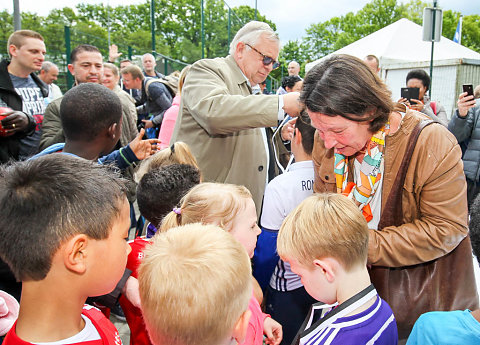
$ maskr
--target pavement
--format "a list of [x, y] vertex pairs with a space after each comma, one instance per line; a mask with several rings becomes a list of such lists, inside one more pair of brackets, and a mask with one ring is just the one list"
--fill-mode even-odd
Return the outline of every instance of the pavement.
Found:
[[111, 313], [110, 320], [115, 326], [119, 332], [123, 345], [129, 345], [130, 343], [130, 330], [127, 323], [124, 321], [122, 321], [117, 318], [113, 315]]

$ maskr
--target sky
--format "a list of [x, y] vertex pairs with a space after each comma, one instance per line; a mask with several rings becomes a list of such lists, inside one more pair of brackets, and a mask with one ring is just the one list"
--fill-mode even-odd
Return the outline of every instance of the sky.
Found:
[[[329, 0], [224, 0], [231, 8], [246, 4], [254, 9], [256, 1], [258, 11], [276, 24], [278, 33], [281, 41], [285, 43], [290, 40], [301, 39], [305, 34], [305, 29], [312, 24], [325, 21], [336, 16], [342, 16], [349, 12], [356, 12], [369, 2], [368, 0], [337, 0], [333, 1]], [[45, 16], [53, 9], [68, 6], [74, 7], [79, 3], [100, 3], [113, 6], [143, 3], [147, 0], [50, 0], [46, 1], [32, 0], [19, 0], [20, 4], [20, 10], [32, 12], [40, 15]], [[437, 6], [444, 9], [448, 9], [460, 12], [464, 15], [480, 14], [480, 5], [479, 0], [437, 0]], [[0, 4], [0, 11], [6, 9], [11, 13], [13, 12], [13, 0], [2, 0]], [[409, 1], [403, 0], [396, 0], [403, 3]]]

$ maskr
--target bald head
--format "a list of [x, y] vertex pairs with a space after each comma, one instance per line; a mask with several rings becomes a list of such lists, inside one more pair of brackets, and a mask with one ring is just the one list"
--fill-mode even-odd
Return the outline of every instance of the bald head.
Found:
[[298, 76], [300, 71], [300, 65], [299, 63], [295, 61], [291, 61], [288, 65], [288, 72], [289, 76]]
[[148, 76], [156, 76], [155, 72], [156, 62], [156, 61], [153, 55], [149, 53], [147, 53], [142, 56], [142, 62], [143, 68], [145, 72]]
[[379, 65], [379, 59], [374, 55], [367, 55], [364, 59], [364, 61], [374, 74], [378, 74], [379, 70], [380, 70]]

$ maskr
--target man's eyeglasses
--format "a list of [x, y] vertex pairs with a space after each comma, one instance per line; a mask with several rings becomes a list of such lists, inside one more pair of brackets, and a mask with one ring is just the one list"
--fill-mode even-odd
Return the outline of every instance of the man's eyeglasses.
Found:
[[249, 44], [247, 43], [245, 43], [245, 44], [263, 57], [263, 59], [262, 61], [265, 66], [272, 64], [272, 69], [274, 70], [278, 68], [280, 64], [280, 63], [275, 60], [272, 58], [266, 55], [265, 55]]

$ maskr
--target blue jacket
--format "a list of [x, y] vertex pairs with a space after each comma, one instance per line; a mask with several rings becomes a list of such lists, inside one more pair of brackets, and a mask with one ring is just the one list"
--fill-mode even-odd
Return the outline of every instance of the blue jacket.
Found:
[[[135, 162], [139, 161], [131, 149], [129, 145], [126, 146], [114, 151], [109, 154], [98, 159], [98, 164], [108, 164], [112, 163], [116, 166], [121, 169], [126, 169]], [[35, 159], [44, 155], [50, 154], [58, 152], [62, 152], [65, 145], [65, 143], [58, 143], [50, 146], [45, 149], [36, 155], [31, 158]], [[69, 154], [68, 152], [64, 154]]]

